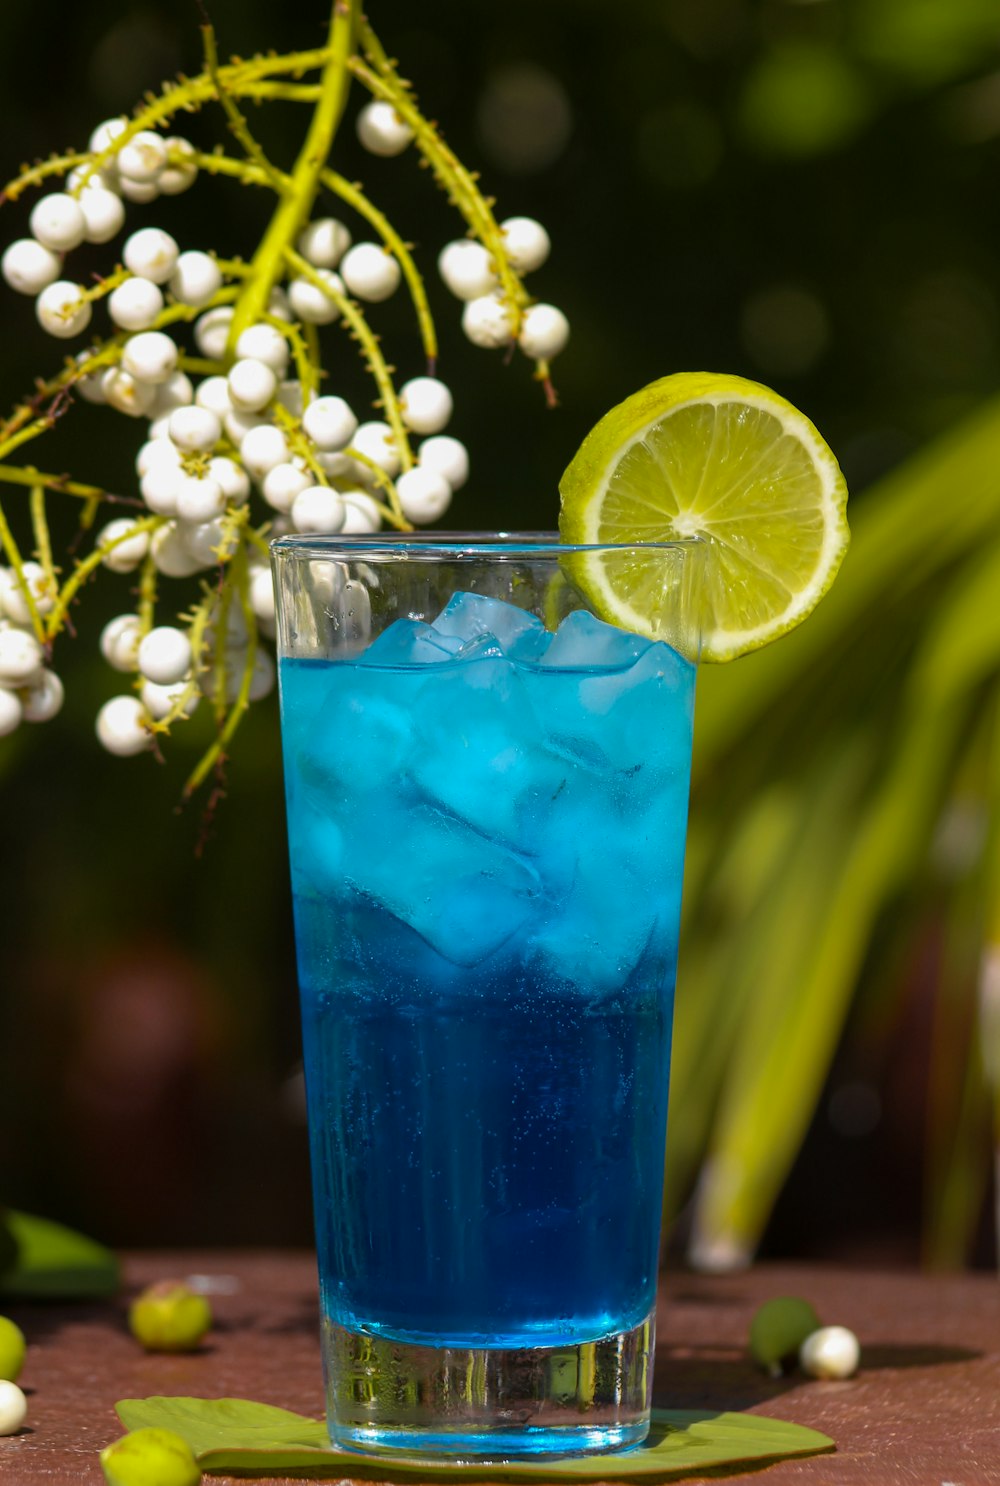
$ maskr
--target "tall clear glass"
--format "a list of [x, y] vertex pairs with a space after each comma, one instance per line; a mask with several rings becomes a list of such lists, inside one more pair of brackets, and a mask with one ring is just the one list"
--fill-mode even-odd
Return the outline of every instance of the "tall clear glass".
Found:
[[[648, 1432], [672, 1009], [689, 779], [697, 635], [698, 543], [572, 549], [549, 537], [424, 537], [282, 538], [272, 546], [278, 600], [281, 709], [330, 1433], [335, 1444], [358, 1449], [497, 1461], [615, 1449], [639, 1442]], [[657, 613], [654, 638], [605, 623], [609, 594]]]

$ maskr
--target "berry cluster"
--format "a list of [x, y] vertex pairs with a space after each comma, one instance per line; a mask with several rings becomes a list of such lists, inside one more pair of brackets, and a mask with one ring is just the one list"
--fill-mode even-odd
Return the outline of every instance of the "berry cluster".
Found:
[[[57, 175], [65, 187], [40, 196], [29, 215], [30, 234], [7, 246], [0, 269], [10, 288], [35, 298], [37, 319], [46, 332], [65, 341], [88, 334], [88, 345], [0, 427], [0, 480], [29, 491], [35, 554], [23, 558], [12, 524], [0, 513], [0, 733], [58, 712], [64, 690], [51, 665], [51, 650], [83, 583], [100, 568], [134, 576], [136, 604], [105, 627], [99, 644], [110, 667], [133, 678], [132, 689], [105, 702], [97, 718], [97, 737], [113, 754], [139, 754], [207, 698], [216, 723], [214, 740], [190, 782], [193, 788], [222, 757], [244, 709], [274, 686], [274, 662], [259, 642], [275, 635], [267, 542], [277, 532], [360, 533], [388, 524], [402, 531], [440, 519], [469, 474], [466, 448], [448, 433], [453, 394], [436, 373], [437, 341], [425, 288], [409, 247], [360, 187], [335, 173], [329, 160], [349, 81], [356, 78], [372, 95], [355, 117], [363, 147], [381, 157], [416, 149], [464, 218], [469, 236], [447, 244], [438, 260], [443, 283], [463, 302], [462, 328], [474, 345], [522, 348], [549, 393], [548, 361], [566, 344], [569, 323], [554, 306], [531, 302], [522, 278], [545, 263], [550, 245], [544, 226], [523, 216], [496, 223], [490, 203], [423, 114], [352, 1], [334, 6], [328, 45], [319, 51], [219, 65], [207, 27], [205, 74], [173, 84], [135, 115], [99, 124], [85, 151], [27, 169], [6, 190], [8, 200]], [[125, 229], [126, 203], [146, 205], [219, 174], [276, 191], [275, 212], [251, 260], [227, 260], [199, 248], [185, 249], [162, 226], [141, 226], [124, 237], [117, 265], [88, 286], [66, 275], [67, 256], [82, 244], [109, 244]], [[7, 461], [11, 452], [50, 427], [75, 397], [146, 423], [136, 458], [136, 491], [122, 496]], [[266, 96], [313, 102], [312, 122], [298, 162], [289, 174], [272, 166], [249, 131], [239, 100]], [[406, 284], [417, 317], [427, 368], [397, 387], [367, 313]], [[92, 546], [65, 577], [53, 559], [45, 514], [46, 497], [55, 490], [83, 500], [87, 527], [105, 502], [132, 508], [98, 527]], [[354, 411], [325, 369], [320, 329], [351, 335], [374, 382], [376, 418]], [[214, 98], [221, 102], [244, 157], [200, 149], [165, 130], [174, 114]], [[196, 579], [199, 594], [160, 620], [162, 579]], [[360, 231], [324, 208], [331, 195], [360, 220]], [[94, 335], [97, 308], [107, 314], [107, 331]], [[299, 80], [311, 69], [321, 72], [315, 84]]]

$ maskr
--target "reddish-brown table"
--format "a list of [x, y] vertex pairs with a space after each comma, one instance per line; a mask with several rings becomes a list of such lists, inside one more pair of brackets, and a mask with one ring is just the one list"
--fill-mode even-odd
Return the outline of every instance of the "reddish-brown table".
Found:
[[[837, 1454], [781, 1462], [726, 1478], [732, 1481], [769, 1480], [780, 1486], [1000, 1486], [1000, 1281], [988, 1274], [941, 1277], [775, 1265], [724, 1278], [668, 1273], [662, 1287], [655, 1393], [660, 1406], [747, 1409], [806, 1424], [834, 1437]], [[313, 1259], [305, 1254], [170, 1253], [132, 1256], [126, 1262], [127, 1293], [116, 1303], [6, 1307], [29, 1335], [28, 1359], [21, 1382], [29, 1396], [29, 1429], [0, 1441], [1, 1486], [98, 1486], [103, 1481], [96, 1452], [121, 1432], [112, 1408], [117, 1399], [158, 1393], [249, 1397], [318, 1416], [322, 1411]], [[824, 1320], [849, 1325], [863, 1341], [863, 1370], [850, 1382], [767, 1381], [747, 1362], [744, 1347], [748, 1321], [759, 1301], [786, 1292], [811, 1298]], [[185, 1357], [142, 1354], [123, 1326], [127, 1294], [156, 1278], [195, 1273], [230, 1277], [237, 1288], [213, 1298], [219, 1325], [201, 1352]], [[607, 1481], [616, 1479], [610, 1459]]]

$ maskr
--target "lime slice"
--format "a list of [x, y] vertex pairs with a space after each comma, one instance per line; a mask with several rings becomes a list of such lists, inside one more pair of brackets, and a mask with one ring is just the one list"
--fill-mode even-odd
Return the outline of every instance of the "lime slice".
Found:
[[[680, 373], [654, 382], [610, 411], [590, 433], [561, 479], [560, 537], [569, 544], [658, 542], [700, 537], [707, 547], [702, 589], [702, 659], [725, 661], [762, 646], [802, 622], [831, 585], [847, 548], [846, 486], [835, 457], [809, 419], [767, 387], [732, 375]], [[604, 564], [597, 553], [586, 556], [577, 570], [604, 618], [641, 633], [654, 633], [660, 588], [651, 565]]]

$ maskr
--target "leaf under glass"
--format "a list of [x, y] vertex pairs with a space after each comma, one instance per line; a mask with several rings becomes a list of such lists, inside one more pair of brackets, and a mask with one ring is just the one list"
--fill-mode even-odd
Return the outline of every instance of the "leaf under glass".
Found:
[[813, 1429], [764, 1416], [732, 1412], [654, 1411], [650, 1436], [644, 1445], [625, 1453], [533, 1462], [497, 1464], [428, 1463], [426, 1459], [366, 1455], [331, 1449], [325, 1423], [276, 1407], [247, 1400], [158, 1396], [120, 1401], [115, 1407], [127, 1430], [154, 1426], [173, 1430], [187, 1441], [203, 1470], [284, 1473], [382, 1480], [407, 1479], [435, 1480], [458, 1476], [504, 1480], [601, 1480], [641, 1477], [664, 1479], [705, 1472], [723, 1466], [820, 1453], [835, 1448], [832, 1440]]

